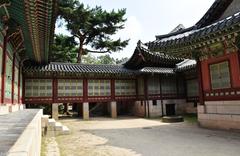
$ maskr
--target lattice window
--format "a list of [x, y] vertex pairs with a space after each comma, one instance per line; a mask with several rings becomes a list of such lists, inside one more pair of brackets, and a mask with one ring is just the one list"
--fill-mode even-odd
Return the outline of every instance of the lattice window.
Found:
[[25, 96], [28, 97], [51, 97], [52, 95], [52, 80], [50, 79], [29, 79], [25, 80]]
[[14, 82], [14, 100], [18, 100], [18, 83], [19, 71], [17, 67], [15, 67], [15, 71]]
[[184, 94], [185, 92], [185, 86], [184, 81], [185, 81], [183, 77], [179, 77], [178, 80], [178, 88], [179, 94]]
[[83, 96], [83, 82], [82, 80], [70, 79], [59, 79], [58, 82], [58, 96]]
[[115, 93], [117, 96], [126, 95], [136, 95], [136, 88], [135, 84], [136, 86], [135, 80], [115, 80]]
[[190, 97], [194, 97], [199, 96], [199, 89], [198, 80], [196, 79], [192, 79], [194, 80], [187, 80], [187, 96]]
[[211, 81], [212, 89], [218, 89], [229, 88], [231, 87], [230, 78], [229, 65], [228, 61], [226, 61], [219, 63], [210, 65], [210, 69]]
[[151, 76], [153, 77], [149, 77], [148, 82], [148, 94], [160, 94], [160, 87], [159, 76]]
[[12, 61], [7, 55], [6, 59], [7, 57], [6, 62], [6, 79], [5, 88], [6, 86], [5, 91], [5, 97], [9, 99], [11, 99], [12, 93], [11, 95], [12, 91]]
[[138, 94], [140, 95], [144, 95], [144, 79], [143, 78], [139, 78], [138, 81]]
[[176, 84], [176, 78], [174, 77], [170, 77], [164, 76], [166, 77], [163, 77], [161, 82], [162, 86], [162, 90], [163, 94], [175, 94], [177, 93]]
[[111, 96], [111, 85], [110, 80], [88, 80], [88, 96]]

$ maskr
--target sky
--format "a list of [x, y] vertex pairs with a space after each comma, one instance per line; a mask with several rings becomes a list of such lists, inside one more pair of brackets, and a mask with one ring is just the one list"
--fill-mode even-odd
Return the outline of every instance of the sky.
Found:
[[[115, 58], [130, 57], [133, 53], [138, 41], [141, 40], [143, 43], [155, 40], [155, 36], [158, 35], [166, 34], [173, 30], [178, 24], [183, 24], [186, 28], [192, 26], [197, 23], [210, 7], [213, 4], [214, 0], [81, 0], [81, 2], [91, 7], [100, 6], [104, 9], [110, 11], [113, 9], [118, 10], [116, 9], [126, 8], [127, 10], [125, 17], [127, 20], [125, 24], [125, 29], [119, 31], [113, 38], [130, 39], [129, 45], [121, 51], [113, 53], [110, 55]], [[55, 33], [69, 34], [64, 27], [60, 28], [56, 27]], [[95, 54], [93, 55], [97, 56], [100, 54]]]

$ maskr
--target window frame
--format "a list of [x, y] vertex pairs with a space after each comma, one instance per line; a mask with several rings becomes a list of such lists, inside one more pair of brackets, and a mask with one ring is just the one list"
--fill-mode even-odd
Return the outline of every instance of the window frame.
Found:
[[[211, 90], [219, 90], [232, 88], [232, 80], [231, 67], [230, 60], [228, 59], [224, 59], [226, 60], [223, 60], [216, 62], [211, 63], [208, 65], [209, 73], [210, 86]], [[229, 87], [214, 88], [213, 89], [212, 82], [214, 81], [212, 81], [211, 66], [213, 65], [217, 65], [218, 63], [218, 65], [222, 63], [223, 63], [226, 62], [228, 63], [229, 79]]]

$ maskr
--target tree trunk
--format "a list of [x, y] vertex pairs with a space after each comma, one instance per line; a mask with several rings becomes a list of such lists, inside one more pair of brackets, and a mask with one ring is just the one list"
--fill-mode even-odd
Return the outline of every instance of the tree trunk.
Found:
[[83, 44], [81, 40], [80, 43], [79, 49], [77, 62], [80, 63], [81, 63], [82, 59], [83, 51]]

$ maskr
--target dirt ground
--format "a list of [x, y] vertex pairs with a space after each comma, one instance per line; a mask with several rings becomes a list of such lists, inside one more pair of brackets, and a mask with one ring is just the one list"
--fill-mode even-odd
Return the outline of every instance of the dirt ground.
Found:
[[61, 136], [56, 138], [59, 146], [61, 155], [66, 156], [142, 156], [216, 156], [239, 156], [240, 152], [240, 133], [236, 133], [203, 129], [194, 124], [187, 123], [169, 124], [163, 123], [156, 119], [155, 120], [151, 120], [139, 118], [120, 118], [116, 119], [106, 118], [94, 118], [89, 121], [83, 121], [79, 119], [65, 119], [60, 121], [71, 129], [71, 135]]

